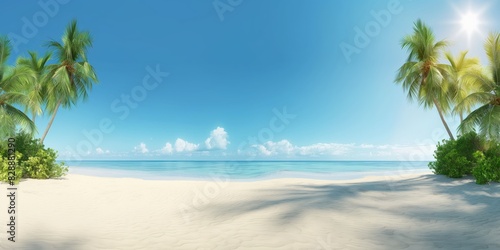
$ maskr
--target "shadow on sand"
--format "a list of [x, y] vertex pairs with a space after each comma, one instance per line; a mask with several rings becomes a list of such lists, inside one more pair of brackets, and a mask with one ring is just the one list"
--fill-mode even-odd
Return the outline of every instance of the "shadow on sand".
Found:
[[[342, 226], [353, 229], [357, 240], [369, 240], [381, 248], [413, 248], [412, 243], [417, 242], [419, 246], [429, 249], [500, 249], [500, 184], [478, 185], [471, 179], [449, 179], [443, 176], [425, 175], [416, 178], [344, 184], [312, 185], [294, 185], [273, 189], [254, 189], [257, 193], [250, 195], [254, 199], [222, 203], [211, 203], [201, 210], [200, 216], [224, 218], [233, 221], [248, 214], [266, 210], [270, 211], [278, 209], [279, 213], [268, 220], [273, 226], [285, 228], [299, 226], [298, 221], [302, 219], [317, 221], [312, 223], [320, 223], [325, 229]], [[356, 220], [357, 225], [341, 224], [333, 225], [336, 215], [340, 214], [359, 215], [360, 220]], [[398, 223], [383, 218], [397, 218], [404, 223]], [[319, 215], [326, 220], [317, 222]], [[422, 196], [412, 198], [416, 193]]]

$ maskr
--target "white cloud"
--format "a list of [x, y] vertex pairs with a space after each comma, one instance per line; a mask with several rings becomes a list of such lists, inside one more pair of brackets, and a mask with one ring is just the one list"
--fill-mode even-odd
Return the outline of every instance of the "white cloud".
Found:
[[218, 127], [217, 128], [212, 131], [211, 130], [210, 137], [205, 140], [205, 143], [206, 149], [210, 150], [215, 149], [226, 149], [228, 144], [230, 143], [227, 138], [228, 138], [228, 135], [224, 128]]
[[111, 152], [108, 150], [103, 150], [103, 149], [99, 147], [95, 149], [96, 153], [99, 154], [107, 154]]
[[143, 153], [144, 154], [149, 152], [149, 150], [147, 148], [146, 144], [141, 142], [138, 146], [134, 147], [134, 151], [137, 152]]
[[268, 156], [272, 155], [272, 152], [269, 150], [263, 145], [253, 145], [252, 147], [256, 148], [257, 150], [261, 155]]
[[191, 143], [180, 138], [178, 138], [175, 143], [175, 151], [178, 152], [191, 152], [197, 150], [199, 146], [199, 144], [197, 144]]
[[163, 148], [161, 150], [162, 153], [167, 154], [172, 154], [173, 150], [172, 144], [167, 142]]
[[202, 153], [202, 155], [209, 155], [211, 150], [225, 150], [230, 143], [228, 140], [228, 134], [223, 127], [218, 127], [210, 132], [210, 136], [204, 141], [204, 145], [197, 144], [189, 142], [181, 138], [176, 139], [175, 143], [166, 142], [165, 146], [158, 150], [153, 151], [155, 152], [159, 152], [163, 154], [184, 153], [196, 151], [207, 151]]
[[335, 156], [344, 155], [346, 154], [353, 149], [354, 145], [355, 144], [349, 144], [327, 143], [316, 143], [318, 144], [314, 144], [306, 146], [298, 147], [298, 151], [300, 155], [313, 156]]
[[260, 154], [268, 156], [273, 155], [292, 155], [294, 152], [296, 148], [287, 140], [282, 140], [278, 142], [269, 141], [265, 143], [262, 145], [253, 145], [253, 147], [257, 149]]
[[433, 152], [435, 149], [435, 145], [414, 145], [410, 146], [400, 145], [383, 145], [361, 144], [320, 143], [303, 146], [295, 146], [287, 140], [282, 140], [277, 142], [269, 141], [262, 144], [251, 145], [252, 151], [244, 150], [239, 150], [238, 154], [243, 155], [247, 154], [255, 156], [269, 157], [302, 158], [306, 159], [310, 157], [317, 158], [333, 159], [374, 160], [389, 160], [412, 161], [424, 161], [432, 159]]
[[334, 156], [346, 154], [348, 152], [353, 148], [353, 144], [347, 144], [325, 143], [319, 143], [306, 146], [295, 146], [287, 140], [282, 140], [277, 142], [269, 141], [263, 144], [252, 145], [252, 147], [256, 149], [258, 153], [263, 156]]
[[188, 152], [192, 152], [198, 150], [199, 146], [199, 144], [197, 144], [191, 143], [183, 139], [179, 138], [178, 137], [173, 145], [169, 142], [166, 143], [164, 147], [158, 150], [154, 151], [157, 152], [164, 154], [172, 154], [176, 152], [179, 153]]

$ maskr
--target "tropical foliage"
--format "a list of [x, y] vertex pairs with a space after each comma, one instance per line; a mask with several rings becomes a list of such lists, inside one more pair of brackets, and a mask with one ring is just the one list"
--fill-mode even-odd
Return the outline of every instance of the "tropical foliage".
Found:
[[[61, 177], [67, 173], [68, 169], [63, 163], [56, 163], [57, 154], [53, 149], [45, 147], [39, 140], [35, 139], [29, 134], [22, 132], [17, 134], [12, 138], [15, 138], [15, 144], [16, 158], [14, 162], [16, 167], [15, 170], [15, 179], [12, 181], [16, 183], [22, 178], [27, 178], [44, 179]], [[7, 149], [4, 144], [0, 144], [0, 152], [3, 152], [0, 156], [0, 181], [7, 182], [9, 181], [9, 165]]]
[[[97, 77], [93, 68], [87, 60], [87, 51], [92, 45], [92, 39], [89, 32], [79, 30], [76, 21], [72, 21], [67, 27], [60, 41], [49, 41], [47, 45], [48, 51], [41, 57], [36, 51], [29, 51], [27, 57], [18, 57], [14, 66], [8, 65], [8, 60], [11, 53], [11, 46], [7, 37], [0, 35], [0, 139], [5, 142], [10, 138], [16, 138], [16, 149], [17, 161], [16, 178], [49, 178], [62, 176], [67, 170], [62, 164], [56, 163], [57, 152], [44, 146], [43, 142], [49, 131], [59, 108], [69, 108], [75, 105], [78, 101], [86, 99], [93, 84], [97, 82]], [[34, 135], [38, 132], [35, 124], [36, 116], [51, 115], [50, 120], [41, 139], [34, 139]], [[5, 182], [8, 168], [5, 143], [0, 143], [0, 180]]]
[[456, 58], [449, 52], [445, 54], [447, 60], [449, 64], [449, 78], [447, 79], [449, 88], [450, 97], [454, 104], [453, 114], [459, 116], [461, 122], [463, 122], [463, 116], [469, 114], [478, 103], [473, 101], [468, 101], [464, 102], [465, 98], [471, 94], [480, 90], [480, 83], [471, 75], [479, 75], [482, 73], [482, 69], [477, 58], [467, 58], [467, 51], [462, 51]]
[[53, 65], [48, 66], [49, 77], [51, 78], [47, 87], [48, 91], [47, 110], [52, 116], [43, 135], [40, 140], [43, 142], [53, 122], [58, 110], [61, 105], [66, 108], [68, 108], [75, 104], [78, 100], [87, 98], [88, 92], [92, 87], [93, 83], [98, 81], [93, 68], [87, 61], [87, 49], [92, 46], [92, 40], [89, 32], [82, 32], [78, 30], [76, 21], [72, 21], [67, 28], [65, 33], [62, 38], [62, 43], [55, 41], [49, 41], [48, 46], [54, 50], [58, 63]]
[[17, 59], [16, 66], [26, 72], [26, 77], [22, 79], [19, 85], [18, 85], [28, 98], [28, 102], [24, 104], [25, 108], [25, 112], [31, 113], [33, 122], [35, 122], [36, 117], [42, 115], [42, 110], [43, 106], [46, 102], [48, 94], [47, 89], [48, 74], [47, 73], [47, 64], [51, 57], [50, 53], [40, 58], [36, 52], [30, 51], [28, 58], [21, 57]]
[[469, 72], [468, 76], [478, 83], [479, 90], [467, 96], [457, 107], [469, 107], [471, 103], [480, 103], [481, 106], [468, 115], [464, 120], [459, 127], [459, 130], [465, 132], [474, 130], [478, 128], [481, 135], [486, 137], [486, 138], [498, 140], [500, 139], [500, 33], [490, 34], [485, 44], [485, 48], [486, 54], [489, 60], [489, 65], [487, 68], [487, 73], [477, 72]]
[[473, 176], [478, 184], [485, 184], [489, 182], [500, 182], [500, 146], [498, 142], [494, 141], [485, 141], [484, 137], [479, 135], [474, 132], [470, 132], [461, 136], [456, 140], [444, 140], [438, 144], [435, 154], [436, 161], [429, 163], [429, 167], [436, 174], [445, 175], [452, 178], [461, 178], [465, 176]]
[[36, 128], [34, 122], [20, 110], [15, 105], [23, 105], [28, 103], [29, 99], [23, 92], [19, 91], [18, 87], [20, 79], [27, 77], [26, 72], [19, 68], [10, 67], [6, 64], [11, 52], [11, 46], [9, 40], [4, 36], [0, 36], [0, 139], [6, 138], [9, 134], [10, 135], [15, 131], [17, 126], [26, 131], [32, 134], [36, 131]]
[[485, 184], [489, 182], [500, 182], [500, 146], [497, 142], [497, 144], [492, 145], [489, 149], [484, 152], [479, 151], [474, 154], [477, 164], [473, 170], [473, 174], [476, 179], [476, 183], [481, 184]]
[[396, 78], [396, 83], [401, 84], [406, 93], [409, 100], [416, 100], [426, 108], [436, 107], [441, 120], [450, 138], [454, 139], [453, 135], [444, 117], [446, 113], [450, 110], [451, 100], [448, 95], [448, 85], [446, 79], [449, 75], [448, 66], [444, 64], [439, 63], [439, 58], [443, 50], [447, 47], [448, 43], [444, 40], [436, 41], [432, 30], [419, 19], [415, 24], [413, 34], [404, 37], [402, 41], [402, 47], [408, 50], [409, 54], [407, 61], [399, 69]]
[[[403, 49], [407, 49], [409, 54], [408, 59], [398, 70], [395, 82], [401, 84], [407, 95], [409, 100], [416, 100], [426, 108], [435, 107], [450, 138], [439, 143], [434, 155], [436, 160], [428, 165], [435, 173], [455, 178], [472, 175], [476, 178], [477, 183], [483, 184], [492, 181], [500, 181], [500, 33], [491, 33], [486, 41], [484, 47], [490, 64], [486, 67], [481, 66], [478, 59], [467, 57], [467, 51], [462, 52], [455, 57], [450, 53], [443, 52], [447, 45], [446, 40], [436, 41], [432, 30], [421, 21], [417, 20], [414, 25], [413, 34], [404, 37], [401, 44]], [[460, 136], [456, 141], [445, 119], [451, 115], [460, 117], [460, 124], [457, 131]], [[443, 54], [445, 55], [445, 63], [439, 63]]]
[[432, 169], [435, 174], [439, 174], [454, 178], [460, 178], [467, 175], [471, 175], [476, 164], [474, 154], [478, 151], [484, 151], [484, 141], [476, 133], [472, 132], [459, 137], [457, 140], [444, 140], [440, 143], [438, 143], [435, 153], [436, 161], [429, 164], [430, 169]]

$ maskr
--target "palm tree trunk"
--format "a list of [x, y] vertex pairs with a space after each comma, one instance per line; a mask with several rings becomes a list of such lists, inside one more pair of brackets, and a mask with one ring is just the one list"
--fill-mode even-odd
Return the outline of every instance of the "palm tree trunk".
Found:
[[[459, 114], [460, 122], [461, 125], [463, 122], [463, 114], [461, 111]], [[457, 136], [461, 136], [462, 135], [462, 131], [458, 131], [457, 134]]]
[[447, 132], [450, 137], [451, 140], [455, 140], [453, 135], [449, 127], [444, 118], [441, 107], [440, 106], [436, 99], [433, 99], [433, 101], [435, 105], [440, 117], [443, 124], [444, 125]]
[[50, 121], [49, 122], [45, 131], [40, 141], [41, 141], [42, 145], [43, 143], [43, 142], [48, 132], [49, 131], [52, 124], [57, 113], [59, 107], [61, 103], [61, 100], [59, 100], [57, 104], [53, 114]]

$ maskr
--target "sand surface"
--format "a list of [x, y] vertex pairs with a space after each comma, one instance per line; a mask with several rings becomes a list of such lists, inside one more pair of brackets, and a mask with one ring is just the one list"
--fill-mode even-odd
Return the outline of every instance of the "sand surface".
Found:
[[325, 181], [306, 179], [279, 179], [250, 182], [232, 182], [222, 177], [208, 181], [141, 180], [140, 179], [95, 177], [71, 174], [60, 180], [28, 180], [20, 183], [18, 197], [18, 223], [16, 243], [6, 242], [7, 204], [5, 197], [7, 185], [0, 185], [3, 195], [0, 201], [0, 249], [305, 249], [309, 250], [334, 249], [500, 249], [500, 184], [482, 186], [474, 184], [471, 179], [453, 180], [441, 176], [419, 175], [380, 177], [346, 181]]

